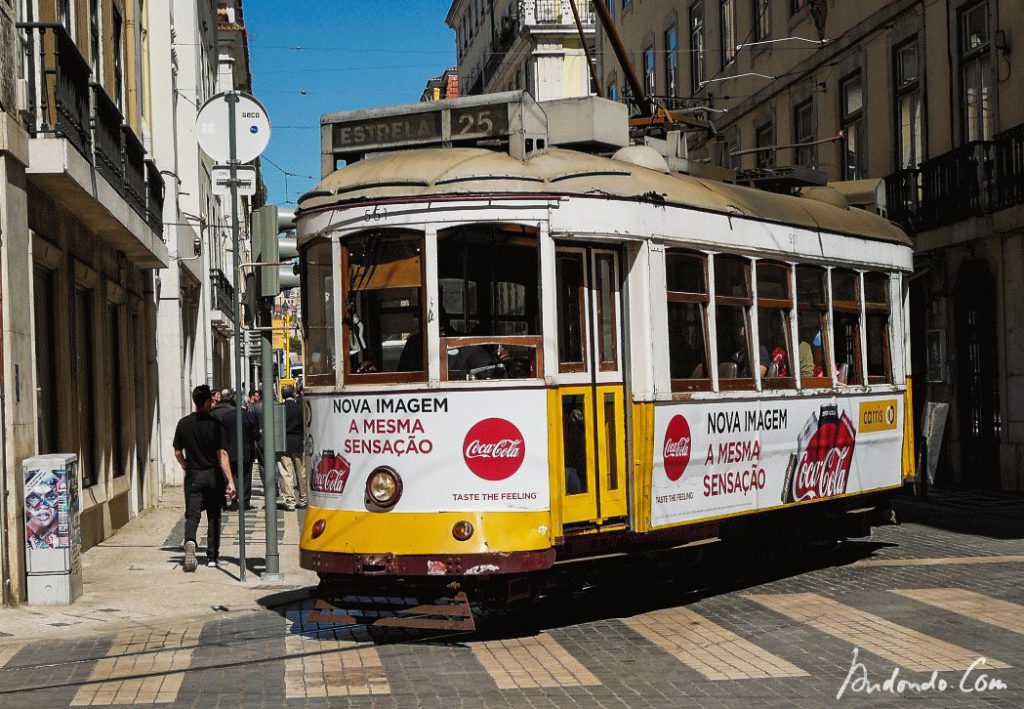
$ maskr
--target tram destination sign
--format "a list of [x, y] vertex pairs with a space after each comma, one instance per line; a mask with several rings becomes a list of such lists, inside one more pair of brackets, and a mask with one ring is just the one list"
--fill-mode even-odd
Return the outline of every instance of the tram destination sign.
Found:
[[332, 128], [333, 147], [335, 152], [347, 152], [360, 151], [367, 148], [407, 143], [430, 142], [440, 141], [442, 134], [441, 112], [433, 112], [402, 116], [392, 116], [334, 124]]
[[546, 118], [532, 98], [519, 92], [511, 92], [424, 103], [324, 115], [321, 119], [321, 136], [325, 175], [333, 171], [338, 158], [352, 163], [370, 153], [401, 149], [471, 144], [476, 141], [500, 140], [518, 132], [541, 136], [546, 135]]

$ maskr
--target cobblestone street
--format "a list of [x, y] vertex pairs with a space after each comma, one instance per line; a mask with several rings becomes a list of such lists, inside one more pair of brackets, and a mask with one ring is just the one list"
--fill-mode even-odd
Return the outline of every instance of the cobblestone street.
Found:
[[[193, 621], [135, 623], [119, 632], [44, 641], [0, 640], [0, 705], [7, 707], [111, 706], [160, 703], [182, 706], [654, 706], [817, 706], [835, 701], [878, 706], [913, 698], [932, 706], [1020, 706], [1024, 698], [1024, 590], [1021, 583], [1024, 558], [1018, 498], [989, 518], [990, 534], [979, 534], [970, 499], [947, 498], [942, 529], [919, 503], [904, 503], [904, 516], [930, 521], [877, 529], [870, 540], [854, 540], [837, 548], [811, 547], [794, 556], [779, 552], [754, 563], [734, 554], [716, 555], [668, 580], [659, 569], [608, 564], [592, 579], [582, 572], [571, 592], [551, 596], [531, 611], [474, 636], [371, 637], [360, 627], [319, 625], [308, 620], [314, 601], [301, 592], [267, 594], [259, 611], [245, 610]], [[883, 683], [893, 675], [921, 686], [892, 691]], [[955, 531], [970, 524], [975, 533]]]

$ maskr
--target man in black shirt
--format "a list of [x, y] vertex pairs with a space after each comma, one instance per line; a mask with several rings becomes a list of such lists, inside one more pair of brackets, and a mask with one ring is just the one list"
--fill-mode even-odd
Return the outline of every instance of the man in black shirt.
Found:
[[235, 487], [228, 459], [225, 429], [209, 413], [214, 401], [209, 385], [199, 385], [191, 393], [196, 410], [178, 422], [173, 441], [175, 456], [185, 472], [185, 557], [183, 567], [186, 572], [194, 572], [196, 568], [196, 535], [201, 514], [205, 510], [208, 523], [207, 566], [219, 566], [219, 551], [222, 501], [225, 491], [230, 498], [235, 496]]

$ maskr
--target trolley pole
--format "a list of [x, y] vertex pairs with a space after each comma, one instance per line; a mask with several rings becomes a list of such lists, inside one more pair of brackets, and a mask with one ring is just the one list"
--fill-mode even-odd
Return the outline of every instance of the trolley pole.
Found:
[[235, 369], [236, 415], [236, 498], [238, 502], [239, 518], [239, 550], [240, 582], [246, 582], [245, 500], [244, 455], [242, 394], [244, 385], [242, 367], [242, 355], [243, 345], [241, 323], [242, 312], [241, 289], [237, 274], [241, 274], [241, 263], [238, 212], [238, 195], [236, 114], [235, 105], [239, 100], [237, 91], [228, 91], [225, 96], [228, 106], [230, 157], [229, 161], [232, 238], [234, 261], [234, 271], [236, 275], [234, 332], [235, 342], [235, 352], [234, 365]]

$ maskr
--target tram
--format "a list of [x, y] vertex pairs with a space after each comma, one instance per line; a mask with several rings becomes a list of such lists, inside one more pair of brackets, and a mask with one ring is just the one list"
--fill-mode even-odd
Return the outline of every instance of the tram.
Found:
[[323, 180], [300, 200], [297, 222], [302, 276], [306, 437], [310, 498], [301, 538], [301, 565], [330, 585], [397, 582], [528, 589], [555, 566], [598, 556], [690, 547], [801, 530], [831, 538], [864, 535], [913, 471], [907, 299], [912, 243], [896, 226], [876, 214], [851, 207], [831, 188], [810, 188], [783, 195], [679, 173], [677, 160], [648, 145], [629, 145], [625, 108], [597, 98], [538, 105], [525, 93], [509, 93], [322, 117]]

